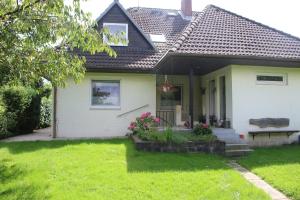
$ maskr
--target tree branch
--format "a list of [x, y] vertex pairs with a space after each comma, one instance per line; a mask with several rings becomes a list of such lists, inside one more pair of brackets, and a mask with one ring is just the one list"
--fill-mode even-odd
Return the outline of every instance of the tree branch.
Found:
[[14, 10], [8, 12], [1, 15], [0, 14], [0, 18], [1, 20], [5, 19], [6, 16], [9, 16], [17, 13], [21, 11], [22, 10], [27, 9], [38, 3], [40, 3], [46, 0], [35, 0], [35, 1], [29, 4], [25, 5], [19, 6]]

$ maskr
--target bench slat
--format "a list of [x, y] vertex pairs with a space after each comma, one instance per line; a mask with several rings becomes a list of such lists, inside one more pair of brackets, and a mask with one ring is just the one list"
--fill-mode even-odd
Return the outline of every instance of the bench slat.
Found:
[[270, 139], [272, 133], [273, 134], [287, 134], [288, 137], [294, 133], [296, 133], [300, 132], [299, 130], [265, 130], [261, 131], [249, 131], [248, 134], [251, 135], [252, 135], [254, 141], [255, 136], [257, 135], [268, 134]]

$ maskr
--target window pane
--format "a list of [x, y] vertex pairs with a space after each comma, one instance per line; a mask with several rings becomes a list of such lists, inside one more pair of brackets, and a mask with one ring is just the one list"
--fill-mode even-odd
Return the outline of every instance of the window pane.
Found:
[[284, 80], [283, 76], [270, 76], [262, 75], [258, 75], [257, 77], [257, 81], [274, 81], [283, 82]]
[[118, 81], [93, 81], [92, 84], [92, 105], [109, 106], [120, 106], [120, 82]]
[[[107, 23], [109, 24], [104, 24], [103, 26], [108, 29], [109, 32], [111, 36], [117, 37], [121, 39], [120, 40], [126, 41], [128, 40], [127, 35], [127, 24], [111, 24]], [[104, 41], [110, 45], [125, 46], [127, 45], [121, 42], [117, 44], [111, 43], [108, 40], [104, 35]]]

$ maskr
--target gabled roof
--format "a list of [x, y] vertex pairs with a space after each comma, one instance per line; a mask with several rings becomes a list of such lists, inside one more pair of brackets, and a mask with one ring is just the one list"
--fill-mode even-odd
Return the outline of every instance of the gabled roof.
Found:
[[[127, 47], [112, 47], [117, 53], [117, 58], [112, 58], [104, 53], [99, 53], [92, 55], [87, 53], [77, 52], [77, 54], [81, 55], [86, 57], [86, 66], [88, 70], [98, 70], [96, 69], [111, 70], [109, 69], [115, 70], [152, 71], [158, 62], [166, 53], [173, 45], [184, 29], [188, 26], [190, 22], [186, 20], [182, 19], [181, 15], [178, 13], [178, 10], [168, 9], [144, 8], [140, 7], [134, 7], [127, 10], [128, 15], [144, 33], [145, 35], [154, 34], [161, 34], [165, 35], [166, 39], [166, 43], [157, 43], [153, 42], [156, 48], [155, 52], [143, 49], [135, 49]], [[99, 20], [116, 4], [112, 4], [98, 19]], [[179, 14], [175, 16], [171, 16], [167, 13], [177, 13]], [[194, 12], [194, 16], [195, 18], [199, 12]]]
[[194, 21], [180, 39], [176, 41], [172, 49], [173, 52], [188, 54], [206, 55], [239, 56], [246, 56], [275, 58], [296, 59], [300, 59], [300, 39], [291, 35], [262, 24], [241, 16], [218, 7], [217, 6], [209, 5], [205, 9]]
[[120, 4], [118, 0], [114, 0], [113, 3], [112, 2], [98, 18], [97, 16], [96, 22], [98, 22], [112, 9], [115, 5], [119, 7], [133, 24], [135, 27], [142, 35], [150, 45], [154, 48], [155, 48], [155, 46], [149, 38], [150, 37], [146, 36], [142, 29], [138, 26], [128, 13], [126, 9]]
[[[117, 58], [111, 58], [103, 53], [92, 55], [85, 53], [77, 53], [85, 56], [87, 61], [86, 66], [88, 70], [102, 70], [100, 69], [152, 71], [160, 61], [166, 59], [168, 54], [188, 55], [206, 57], [206, 56], [228, 58], [241, 58], [245, 57], [253, 59], [264, 59], [267, 61], [279, 59], [286, 61], [300, 62], [300, 39], [296, 37], [246, 18], [213, 5], [209, 5], [201, 12], [193, 12], [193, 16], [191, 21], [184, 20], [180, 15], [178, 10], [166, 9], [136, 7], [125, 10], [120, 3], [115, 1], [109, 7], [98, 19], [99, 20], [109, 12], [111, 8], [115, 5], [119, 6], [120, 8], [142, 34], [148, 42], [155, 46], [155, 50], [114, 47], [118, 55]], [[159, 43], [153, 42], [148, 38], [149, 34], [163, 34], [166, 38], [166, 43]]]

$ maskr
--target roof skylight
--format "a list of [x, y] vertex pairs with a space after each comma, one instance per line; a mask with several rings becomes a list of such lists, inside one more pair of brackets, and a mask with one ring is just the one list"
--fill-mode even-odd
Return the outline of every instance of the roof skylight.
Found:
[[162, 34], [150, 34], [150, 38], [153, 42], [157, 42], [164, 43], [166, 42], [166, 39], [164, 35]]
[[178, 14], [178, 12], [176, 11], [171, 11], [167, 13], [169, 17], [170, 16], [177, 16]]

